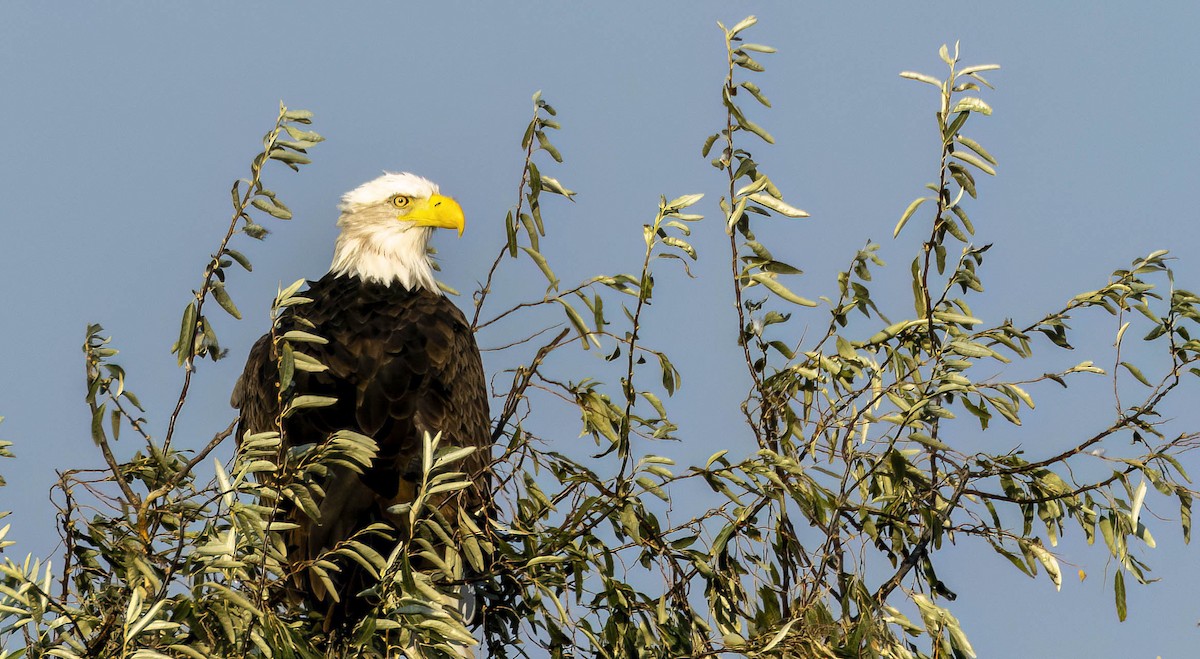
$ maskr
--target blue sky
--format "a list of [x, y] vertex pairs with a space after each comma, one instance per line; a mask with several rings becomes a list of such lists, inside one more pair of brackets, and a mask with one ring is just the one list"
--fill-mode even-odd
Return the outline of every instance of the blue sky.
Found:
[[[544, 169], [580, 193], [576, 205], [547, 200], [548, 252], [564, 282], [640, 265], [641, 224], [652, 219], [658, 196], [707, 192], [701, 212], [714, 217], [722, 178], [699, 155], [700, 144], [721, 124], [722, 41], [715, 23], [759, 15], [750, 39], [778, 47], [758, 81], [775, 107], [757, 115], [779, 142], [754, 152], [791, 201], [814, 217], [761, 228], [778, 254], [809, 273], [794, 287], [809, 298], [834, 291], [833, 274], [869, 238], [879, 241], [903, 292], [915, 238], [890, 240], [894, 220], [936, 170], [932, 89], [897, 77], [906, 68], [941, 75], [937, 46], [960, 39], [966, 63], [998, 62], [993, 117], [976, 121], [971, 133], [1000, 159], [999, 176], [982, 182], [972, 216], [988, 252], [986, 313], [1031, 316], [1103, 283], [1110, 271], [1157, 248], [1173, 250], [1182, 287], [1200, 289], [1196, 209], [1200, 48], [1194, 36], [1200, 13], [1192, 4], [1036, 3], [841, 6], [836, 3], [358, 3], [352, 9], [312, 3], [186, 5], [127, 3], [6, 3], [0, 11], [0, 288], [1, 436], [15, 442], [19, 459], [0, 466], [10, 485], [0, 492], [0, 509], [12, 508], [17, 551], [48, 554], [57, 542], [46, 494], [57, 469], [96, 464], [83, 397], [80, 345], [87, 322], [106, 326], [159, 435], [182, 377], [169, 350], [181, 311], [228, 219], [228, 187], [244, 170], [280, 101], [316, 112], [314, 128], [328, 138], [302, 173], [272, 170], [267, 183], [298, 215], [262, 243], [242, 242], [256, 272], [234, 277], [229, 288], [247, 319], [217, 324], [231, 359], [202, 367], [183, 420], [194, 430], [178, 441], [196, 448], [231, 419], [227, 396], [247, 348], [266, 327], [266, 309], [278, 283], [322, 275], [331, 255], [337, 197], [385, 169], [414, 171], [438, 181], [467, 211], [465, 238], [438, 237], [445, 281], [466, 292], [482, 279], [503, 239], [503, 216], [515, 200], [521, 157], [518, 141], [537, 89], [559, 110], [563, 131], [553, 136], [567, 163]], [[994, 554], [969, 547], [951, 549], [943, 578], [960, 596], [954, 608], [982, 657], [1193, 657], [1200, 577], [1194, 549], [1182, 546], [1172, 504], [1152, 499], [1159, 549], [1146, 554], [1162, 583], [1131, 589], [1129, 622], [1116, 624], [1103, 548], [1087, 548], [1073, 532], [1060, 548], [1062, 559], [1089, 572], [1087, 582], [1067, 578], [1062, 590], [1022, 577]], [[720, 225], [699, 227], [697, 281], [664, 272], [659, 283], [683, 294], [651, 308], [652, 340], [667, 346], [684, 369], [684, 387], [671, 406], [685, 441], [668, 449], [683, 462], [748, 441], [731, 400], [745, 390], [737, 360]], [[987, 440], [1035, 450], [1093, 432], [1107, 418], [1103, 387], [1042, 392], [1038, 412], [1021, 430], [1001, 430]], [[1050, 354], [1057, 364], [1110, 358], [1112, 320], [1081, 324], [1080, 354]], [[524, 264], [505, 269], [496, 304], [539, 296], [540, 275]], [[560, 364], [564, 372], [585, 372], [596, 363], [590, 353]], [[1179, 426], [1195, 428], [1200, 415], [1179, 404]], [[554, 440], [579, 443], [570, 415]]]

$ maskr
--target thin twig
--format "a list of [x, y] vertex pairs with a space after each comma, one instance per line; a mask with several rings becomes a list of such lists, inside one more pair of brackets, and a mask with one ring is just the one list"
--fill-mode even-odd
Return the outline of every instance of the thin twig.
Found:
[[[484, 301], [490, 293], [493, 277], [502, 259], [509, 248], [506, 242], [491, 265], [483, 285], [479, 290], [474, 303], [475, 308], [471, 325], [472, 331], [476, 331], [481, 328], [478, 323]], [[514, 217], [514, 221], [519, 219], [525, 199], [525, 189], [529, 182], [530, 170], [534, 148], [534, 140], [531, 136], [526, 147], [523, 170], [518, 188], [518, 200]], [[536, 104], [532, 122], [536, 122], [540, 113], [541, 108]]]
[[[940, 343], [934, 326], [933, 305], [929, 289], [929, 277], [931, 266], [931, 254], [939, 241], [938, 236], [943, 230], [942, 224], [948, 196], [947, 183], [948, 160], [951, 152], [952, 142], [944, 133], [949, 112], [943, 111], [940, 115], [939, 130], [942, 143], [940, 158], [939, 177], [935, 218], [931, 230], [930, 238], [922, 246], [924, 257], [921, 279], [921, 293], [923, 297], [922, 303], [927, 321], [927, 334], [931, 345], [930, 350], [936, 350]], [[952, 93], [951, 89], [948, 85], [942, 88], [942, 108], [948, 109]], [[953, 63], [950, 72], [950, 81], [955, 78]]]
[[561, 327], [563, 323], [558, 323], [542, 329], [529, 336], [495, 347], [481, 348], [479, 352], [500, 352], [516, 346], [531, 342], [538, 337], [548, 332]]
[[553, 296], [545, 296], [542, 300], [517, 304], [500, 314], [485, 322], [474, 327], [474, 331], [479, 331], [500, 320], [522, 309], [540, 306], [555, 302], [595, 284], [598, 278], [593, 278], [580, 284], [569, 290], [557, 293]]
[[98, 438], [97, 443], [101, 450], [105, 461], [108, 466], [113, 478], [120, 488], [127, 501], [132, 505], [138, 505], [141, 501], [132, 489], [122, 473], [121, 466], [116, 459], [110, 448], [107, 437], [102, 435]]
[[59, 477], [58, 484], [64, 495], [64, 508], [61, 512], [64, 546], [63, 554], [64, 562], [60, 581], [61, 591], [60, 599], [65, 603], [69, 595], [69, 578], [72, 572], [72, 566], [74, 558], [75, 538], [73, 527], [73, 513], [75, 509], [73, 493], [67, 482], [70, 472], [57, 472]]
[[554, 339], [540, 348], [527, 368], [520, 368], [514, 376], [514, 383], [506, 400], [502, 411], [492, 432], [491, 441], [496, 442], [503, 434], [508, 422], [515, 413], [520, 400], [535, 374], [548, 354], [557, 347], [570, 333], [570, 329], [563, 329]]
[[1146, 401], [1144, 405], [1136, 407], [1116, 420], [1112, 425], [1073, 447], [1048, 458], [1014, 467], [1006, 467], [995, 469], [986, 469], [971, 473], [971, 477], [985, 477], [1026, 473], [1064, 462], [1121, 429], [1136, 426], [1142, 417], [1152, 414], [1165, 396], [1179, 384], [1177, 376], [1174, 381], [1168, 384], [1160, 384], [1160, 389]]
[[[632, 410], [636, 401], [636, 390], [634, 386], [635, 364], [640, 328], [641, 315], [651, 290], [646, 284], [650, 274], [650, 262], [657, 239], [648, 238], [640, 277], [638, 281], [638, 297], [634, 312], [630, 318], [631, 327], [627, 342], [627, 354], [626, 375], [623, 385], [625, 400], [625, 407], [621, 422], [620, 433], [620, 442], [617, 448], [621, 462], [617, 478], [617, 483], [622, 484], [627, 477], [626, 470], [630, 467], [631, 457], [630, 435], [632, 430]], [[663, 217], [663, 212], [661, 208], [655, 219], [654, 231], [647, 234], [652, 237], [656, 235]]]
[[145, 542], [150, 542], [150, 533], [147, 529], [146, 517], [151, 503], [169, 492], [185, 478], [190, 474], [193, 469], [227, 438], [232, 434], [240, 419], [235, 418], [226, 428], [215, 435], [206, 446], [202, 449], [178, 471], [160, 487], [148, 494], [145, 500], [140, 503], [138, 510], [138, 527], [140, 535]]
[[[738, 265], [738, 248], [735, 225], [728, 227], [731, 259], [731, 270], [736, 310], [738, 319], [737, 340], [743, 351], [744, 358], [756, 392], [765, 406], [765, 400], [762, 381], [754, 367], [754, 362], [745, 333], [746, 322], [743, 307], [741, 275]], [[731, 209], [735, 208], [736, 184], [736, 170], [733, 164], [735, 155], [733, 134], [735, 126], [733, 112], [726, 107], [726, 129], [725, 168], [729, 181], [729, 203]], [[733, 80], [734, 74], [734, 59], [732, 41], [727, 33], [726, 38], [728, 72], [725, 82], [725, 92], [732, 102], [732, 95], [737, 93]], [[770, 448], [764, 441], [760, 424], [754, 422], [748, 413], [748, 421], [759, 445], [764, 448]]]
[[169, 450], [173, 439], [177, 420], [186, 401], [194, 369], [193, 365], [196, 336], [201, 332], [202, 310], [211, 290], [216, 271], [232, 237], [237, 231], [238, 222], [245, 217], [252, 198], [260, 186], [262, 170], [268, 159], [285, 120], [285, 112], [281, 110], [272, 131], [267, 135], [261, 161], [252, 167], [252, 177], [247, 183], [245, 191], [236, 207], [226, 232], [205, 270], [205, 275], [200, 288], [196, 293], [195, 324], [191, 329], [187, 345], [180, 345], [179, 349], [184, 360], [185, 376], [177, 402], [169, 418], [167, 430], [163, 442], [162, 452], [166, 454]]
[[[286, 409], [284, 404], [294, 393], [291, 387], [277, 376], [275, 389], [276, 397], [276, 414], [274, 418], [274, 430], [278, 433], [279, 439], [274, 460], [281, 472], [285, 472], [287, 465], [287, 430], [284, 423]], [[278, 297], [272, 307], [272, 323], [270, 331], [270, 354], [276, 365], [276, 374], [280, 372], [282, 354], [280, 345], [286, 342], [280, 331], [284, 313], [289, 310], [280, 307]], [[255, 586], [255, 605], [261, 605], [266, 591], [269, 572], [263, 569]], [[258, 617], [253, 617], [243, 633], [241, 651], [243, 655], [248, 651], [254, 626], [258, 621]], [[268, 527], [275, 521], [281, 508], [282, 497], [274, 497], [269, 512], [265, 517], [268, 522]], [[266, 541], [262, 546], [261, 565], [266, 565], [270, 542]]]
[[958, 502], [964, 494], [969, 478], [967, 471], [964, 467], [956, 474], [957, 480], [952, 496], [946, 500], [945, 507], [934, 515], [930, 523], [926, 525], [920, 540], [906, 552], [904, 559], [897, 570], [876, 592], [872, 598], [881, 605], [896, 587], [902, 582], [904, 578], [917, 564], [925, 554], [928, 546], [940, 528], [958, 506]]

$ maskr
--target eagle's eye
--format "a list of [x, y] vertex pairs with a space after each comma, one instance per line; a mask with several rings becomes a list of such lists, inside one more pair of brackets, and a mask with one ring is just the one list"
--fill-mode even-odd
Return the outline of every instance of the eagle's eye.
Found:
[[396, 195], [391, 198], [392, 205], [398, 208], [406, 208], [412, 203], [412, 197], [401, 195]]

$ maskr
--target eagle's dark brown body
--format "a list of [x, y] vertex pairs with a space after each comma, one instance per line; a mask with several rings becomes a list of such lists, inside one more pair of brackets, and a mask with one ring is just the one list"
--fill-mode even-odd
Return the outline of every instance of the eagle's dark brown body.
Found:
[[[399, 284], [386, 285], [332, 274], [310, 284], [305, 296], [314, 301], [290, 308], [282, 322], [282, 330], [301, 329], [325, 338], [328, 344], [303, 343], [296, 346], [328, 367], [323, 373], [295, 371], [295, 394], [337, 397], [334, 406], [299, 410], [284, 422], [284, 448], [324, 441], [334, 431], [351, 430], [374, 438], [380, 450], [372, 466], [360, 475], [342, 466], [333, 468], [322, 484], [326, 496], [320, 502], [320, 524], [298, 510], [286, 511], [299, 528], [289, 534], [289, 558], [294, 561], [309, 561], [373, 522], [388, 522], [397, 527], [397, 536], [407, 532], [386, 509], [412, 500], [421, 477], [423, 433], [442, 434], [441, 446], [473, 446], [479, 449], [458, 466], [476, 482], [452, 502], [476, 516], [485, 508], [489, 493], [486, 473], [491, 444], [484, 372], [474, 336], [462, 312], [444, 296], [423, 290], [410, 291]], [[251, 350], [235, 399], [242, 411], [239, 435], [275, 429], [278, 372], [267, 335], [258, 341]], [[343, 606], [330, 609], [335, 616], [365, 583], [361, 569], [349, 561], [333, 579]], [[301, 579], [315, 603], [332, 599], [315, 580]], [[441, 511], [452, 524], [457, 518], [457, 510]], [[376, 547], [386, 557], [391, 547]], [[312, 324], [311, 328], [295, 321], [297, 317]]]

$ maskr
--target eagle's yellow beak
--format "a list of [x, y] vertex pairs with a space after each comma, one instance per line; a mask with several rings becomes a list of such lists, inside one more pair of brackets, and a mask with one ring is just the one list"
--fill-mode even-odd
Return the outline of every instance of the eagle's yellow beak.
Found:
[[452, 229], [456, 229], [460, 238], [465, 228], [465, 218], [461, 206], [453, 199], [439, 194], [435, 194], [427, 199], [415, 199], [407, 214], [402, 215], [397, 219], [414, 222], [418, 226], [423, 226]]

